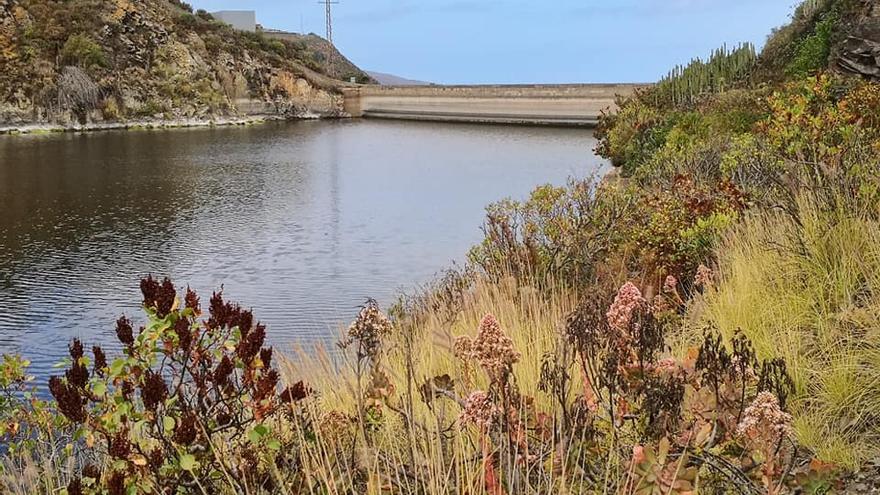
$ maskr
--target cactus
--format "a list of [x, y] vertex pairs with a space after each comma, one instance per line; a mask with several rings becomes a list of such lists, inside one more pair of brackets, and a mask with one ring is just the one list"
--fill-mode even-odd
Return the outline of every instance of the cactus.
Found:
[[675, 105], [690, 104], [697, 100], [702, 95], [722, 92], [730, 88], [749, 74], [757, 60], [757, 53], [755, 47], [750, 43], [744, 43], [731, 50], [724, 46], [714, 51], [706, 62], [698, 58], [693, 60], [686, 66], [677, 66], [672, 69], [667, 76], [660, 80], [651, 92], [656, 104], [660, 105], [667, 104]]

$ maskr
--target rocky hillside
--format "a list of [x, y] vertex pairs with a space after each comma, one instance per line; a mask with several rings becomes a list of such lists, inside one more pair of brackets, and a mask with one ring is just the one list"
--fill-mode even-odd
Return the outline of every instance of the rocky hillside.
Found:
[[342, 106], [338, 88], [341, 82], [323, 74], [324, 67], [303, 44], [233, 30], [201, 11], [194, 13], [187, 4], [166, 0], [0, 0], [0, 103], [0, 124], [34, 123], [79, 124], [113, 121], [183, 119], [204, 120], [227, 116], [268, 115], [284, 117], [341, 115]]
[[825, 69], [846, 74], [852, 74], [871, 79], [880, 79], [880, 0], [806, 0], [796, 10], [791, 23], [773, 32], [761, 54], [756, 75], [760, 81], [776, 81], [810, 74]]
[[357, 83], [368, 84], [377, 82], [369, 74], [359, 68], [347, 58], [325, 39], [313, 33], [306, 34], [294, 33], [271, 29], [262, 29], [260, 33], [266, 37], [292, 43], [313, 63], [318, 65], [323, 69], [323, 73], [335, 79], [350, 81], [353, 77]]

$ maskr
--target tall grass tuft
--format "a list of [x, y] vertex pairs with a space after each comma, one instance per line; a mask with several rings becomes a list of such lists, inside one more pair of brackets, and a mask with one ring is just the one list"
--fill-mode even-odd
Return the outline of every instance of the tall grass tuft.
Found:
[[876, 457], [880, 452], [880, 331], [876, 324], [880, 315], [880, 222], [866, 211], [863, 215], [841, 206], [819, 207], [823, 203], [801, 196], [796, 217], [780, 213], [765, 213], [747, 220], [733, 233], [720, 251], [719, 265], [724, 280], [691, 307], [690, 318], [697, 327], [714, 326], [724, 335], [731, 336], [739, 330], [751, 339], [760, 358], [783, 357], [796, 384], [796, 397], [792, 404], [797, 438], [821, 459], [854, 468], [866, 459]]
[[[404, 319], [397, 322], [398, 328], [388, 338], [382, 366], [390, 383], [383, 388], [394, 391], [402, 411], [383, 410], [384, 419], [369, 433], [370, 443], [358, 446], [324, 443], [329, 436], [322, 436], [320, 449], [312, 448], [303, 453], [311, 477], [324, 487], [335, 487], [341, 491], [366, 487], [368, 493], [378, 493], [383, 486], [395, 486], [409, 493], [453, 493], [464, 486], [474, 493], [481, 493], [485, 484], [479, 435], [467, 428], [447, 429], [447, 424], [458, 416], [460, 408], [448, 400], [424, 401], [422, 386], [429, 380], [446, 375], [455, 383], [470, 383], [473, 388], [487, 390], [486, 377], [465, 368], [454, 354], [454, 337], [474, 334], [486, 314], [495, 314], [521, 355], [513, 370], [514, 379], [523, 395], [534, 398], [536, 410], [553, 410], [553, 399], [538, 390], [544, 356], [553, 352], [559, 335], [558, 326], [577, 305], [576, 295], [554, 283], [540, 291], [509, 278], [498, 282], [477, 281], [462, 293], [453, 310], [448, 312], [450, 300], [424, 301], [425, 307], [443, 307], [441, 311], [422, 311], [416, 320]], [[348, 353], [337, 354], [325, 348], [298, 349], [282, 362], [282, 376], [291, 382], [309, 376], [309, 386], [320, 393], [313, 419], [319, 431], [335, 418], [357, 411], [367, 381], [359, 377], [357, 357]], [[369, 473], [365, 485], [339, 464], [339, 450], [350, 449], [358, 467]], [[554, 486], [554, 479], [529, 484], [531, 491], [549, 492]], [[346, 428], [371, 428], [371, 417], [346, 424]], [[404, 466], [415, 466], [428, 475], [413, 480]]]

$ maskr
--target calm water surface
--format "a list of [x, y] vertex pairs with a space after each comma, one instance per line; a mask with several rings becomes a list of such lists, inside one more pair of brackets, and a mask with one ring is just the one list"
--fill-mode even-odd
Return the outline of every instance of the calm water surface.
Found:
[[569, 176], [583, 176], [603, 171], [605, 163], [593, 155], [594, 140], [590, 131], [578, 130], [362, 121], [271, 124], [254, 127], [7, 137], [0, 136], [0, 353], [21, 352], [31, 359], [42, 382], [64, 353], [71, 337], [117, 349], [113, 322], [122, 313], [140, 322], [138, 281], [147, 273], [170, 276], [180, 286], [192, 285], [207, 303], [211, 291], [225, 285], [226, 297], [254, 308], [255, 316], [268, 324], [270, 341], [283, 350], [295, 343], [334, 338], [368, 296], [388, 304], [398, 292], [412, 290], [455, 261], [462, 261], [468, 248], [479, 240], [485, 205], [503, 197], [524, 198], [534, 186], [545, 183], [563, 184]]

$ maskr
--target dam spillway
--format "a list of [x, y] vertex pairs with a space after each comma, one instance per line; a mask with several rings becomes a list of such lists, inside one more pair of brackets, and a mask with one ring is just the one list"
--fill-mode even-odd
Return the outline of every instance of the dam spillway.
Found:
[[354, 117], [453, 122], [591, 127], [596, 125], [603, 110], [614, 109], [616, 95], [628, 96], [643, 84], [573, 84], [569, 85], [530, 85], [424, 86], [363, 86], [343, 88], [345, 111]]

